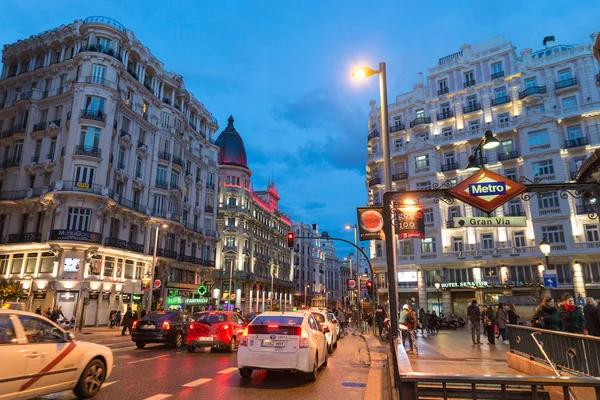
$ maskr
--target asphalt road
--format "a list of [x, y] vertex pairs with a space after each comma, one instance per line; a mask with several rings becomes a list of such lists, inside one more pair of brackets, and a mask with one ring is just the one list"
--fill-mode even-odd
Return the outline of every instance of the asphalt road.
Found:
[[[323, 398], [353, 400], [363, 400], [367, 378], [369, 359], [365, 341], [358, 336], [350, 335], [340, 341], [337, 349], [329, 358], [328, 366], [321, 368], [316, 382], [312, 383], [305, 382], [303, 376], [299, 374], [255, 371], [250, 380], [243, 380], [240, 376], [237, 367], [237, 353], [230, 354], [223, 352], [212, 353], [207, 350], [198, 350], [192, 355], [183, 348], [178, 350], [167, 348], [161, 345], [149, 345], [143, 350], [137, 349], [127, 337], [89, 337], [84, 339], [107, 345], [113, 349], [115, 358], [113, 372], [95, 399], [102, 400], [129, 399], [192, 399], [208, 397], [212, 400], [227, 399], [304, 400], [308, 398]], [[49, 396], [42, 398], [68, 400], [76, 398], [71, 392], [63, 392]]]

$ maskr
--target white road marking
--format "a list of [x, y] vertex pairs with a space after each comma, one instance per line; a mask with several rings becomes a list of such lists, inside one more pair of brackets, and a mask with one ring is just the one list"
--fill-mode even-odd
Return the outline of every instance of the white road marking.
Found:
[[133, 361], [131, 361], [127, 364], [130, 364], [142, 362], [156, 359], [166, 357], [169, 355], [167, 354], [168, 355], [163, 355], [155, 357], [144, 359]]
[[143, 400], [160, 400], [168, 398], [174, 396], [170, 394], [158, 394], [153, 396], [152, 396], [145, 399]]
[[221, 374], [228, 374], [239, 371], [237, 367], [232, 367], [230, 368], [229, 368], [222, 370], [216, 373]]
[[211, 379], [207, 378], [202, 378], [185, 384], [181, 386], [188, 387], [196, 387], [204, 384], [211, 381]]
[[102, 384], [102, 389], [103, 389], [109, 386], [118, 382], [119, 382], [118, 379], [117, 381], [105, 382]]

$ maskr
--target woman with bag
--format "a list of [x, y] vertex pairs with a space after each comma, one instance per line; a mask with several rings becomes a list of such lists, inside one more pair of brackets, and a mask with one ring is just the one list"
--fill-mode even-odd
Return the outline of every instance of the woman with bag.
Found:
[[538, 328], [556, 331], [564, 331], [563, 322], [559, 310], [555, 307], [555, 303], [553, 299], [549, 297], [545, 297], [542, 301], [532, 319], [531, 325]]
[[486, 331], [488, 338], [488, 345], [495, 345], [495, 324], [494, 311], [492, 307], [483, 306], [482, 318], [484, 327]]

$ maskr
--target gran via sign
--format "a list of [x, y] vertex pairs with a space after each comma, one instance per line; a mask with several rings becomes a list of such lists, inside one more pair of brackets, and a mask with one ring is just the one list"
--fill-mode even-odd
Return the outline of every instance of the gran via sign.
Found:
[[527, 221], [525, 216], [521, 216], [519, 217], [453, 217], [454, 227], [482, 227], [480, 226], [489, 227], [527, 227]]

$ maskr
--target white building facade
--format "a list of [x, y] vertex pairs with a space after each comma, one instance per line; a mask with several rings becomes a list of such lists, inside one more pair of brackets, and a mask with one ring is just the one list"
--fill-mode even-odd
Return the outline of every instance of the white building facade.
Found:
[[326, 301], [325, 271], [326, 267], [326, 253], [322, 247], [318, 224], [314, 224], [294, 222], [292, 228], [295, 235], [295, 261], [296, 271], [294, 278], [296, 285], [296, 294], [295, 303], [298, 307], [304, 304], [315, 307], [325, 307]]
[[32, 309], [59, 305], [68, 319], [89, 300], [82, 314], [84, 325], [106, 325], [109, 310], [130, 306], [139, 309], [143, 303], [141, 279], [150, 272], [156, 227], [160, 226], [155, 277], [162, 282], [154, 294], [154, 307], [166, 307], [170, 290], [180, 290], [181, 297], [193, 297], [204, 273], [214, 267], [215, 246], [218, 240], [216, 229], [216, 181], [218, 177], [217, 149], [212, 138], [218, 128], [216, 119], [185, 87], [182, 77], [167, 70], [131, 32], [118, 22], [108, 18], [92, 17], [39, 34], [4, 47], [0, 85], [0, 224], [0, 277], [22, 280], [26, 288], [33, 284]]
[[[496, 150], [483, 152], [482, 162], [487, 169], [517, 181], [522, 177], [543, 182], [572, 182], [581, 164], [600, 144], [600, 95], [597, 63], [592, 54], [592, 46], [598, 34], [592, 34], [592, 43], [584, 45], [554, 45], [554, 37], [547, 37], [541, 50], [524, 49], [518, 53], [510, 41], [497, 37], [475, 45], [464, 45], [460, 52], [441, 58], [438, 65], [430, 69], [424, 83], [422, 74], [413, 91], [397, 96], [389, 106], [390, 141], [393, 190], [424, 190], [448, 181], [454, 185], [473, 174], [464, 170], [470, 156], [488, 128], [502, 144]], [[465, 228], [453, 225], [453, 217], [484, 216], [481, 212], [458, 201], [450, 205], [423, 198], [426, 238], [397, 241], [397, 269], [403, 277], [399, 283], [399, 302], [416, 304], [420, 307], [464, 314], [468, 304], [473, 298], [484, 304], [496, 304], [500, 295], [528, 295], [538, 290], [544, 258], [538, 247], [543, 238], [551, 243], [550, 266], [557, 274], [560, 289], [551, 291], [552, 297], [561, 297], [566, 290], [575, 296], [600, 296], [600, 237], [597, 219], [590, 219], [591, 207], [583, 200], [556, 192], [532, 197], [529, 202], [517, 197], [495, 211], [495, 216], [526, 216], [528, 226], [521, 228]], [[383, 169], [383, 154], [380, 141], [380, 109], [371, 101], [368, 139], [367, 180], [370, 205], [381, 204], [384, 192]], [[371, 242], [371, 253], [381, 295], [387, 295], [385, 284], [386, 258], [384, 242]], [[437, 280], [445, 289], [438, 293], [433, 285]]]
[[324, 282], [326, 293], [326, 303], [327, 307], [336, 308], [340, 307], [343, 302], [343, 298], [344, 294], [342, 288], [346, 283], [346, 281], [342, 281], [341, 268], [342, 263], [337, 256], [333, 240], [326, 239], [324, 238], [328, 237], [327, 232], [323, 232], [323, 239], [321, 239], [321, 247], [325, 254], [325, 267]]

